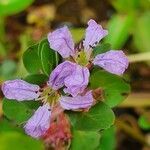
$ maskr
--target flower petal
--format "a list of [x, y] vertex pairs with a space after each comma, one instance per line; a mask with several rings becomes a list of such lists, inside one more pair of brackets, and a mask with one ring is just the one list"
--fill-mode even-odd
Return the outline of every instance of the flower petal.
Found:
[[50, 120], [51, 112], [49, 104], [44, 104], [46, 105], [41, 106], [37, 109], [33, 115], [28, 121], [25, 125], [24, 128], [26, 133], [31, 136], [35, 138], [38, 138], [45, 134], [48, 129], [50, 125]]
[[87, 108], [91, 107], [93, 103], [93, 99], [92, 92], [91, 91], [87, 92], [84, 96], [77, 95], [79, 96], [73, 97], [62, 96], [59, 101], [62, 108], [66, 109], [67, 110], [74, 110], [83, 108]]
[[89, 75], [90, 75], [89, 71], [87, 67], [83, 67], [79, 65], [76, 65], [76, 68], [73, 73], [64, 80], [65, 86], [68, 87], [64, 89], [64, 92], [67, 93], [71, 94], [74, 97], [78, 95], [80, 93], [82, 93], [87, 86], [89, 81]]
[[94, 20], [90, 19], [88, 22], [88, 26], [86, 30], [85, 39], [83, 42], [85, 52], [89, 53], [89, 56], [92, 50], [91, 47], [95, 46], [95, 44], [99, 43], [100, 40], [108, 34], [108, 31], [103, 29], [101, 25], [97, 24]]
[[40, 94], [39, 89], [41, 88], [37, 85], [36, 85], [28, 83], [25, 81], [18, 79], [14, 80], [11, 80], [4, 82], [3, 86], [2, 84], [2, 88], [3, 94], [4, 94], [6, 98], [11, 99], [15, 99], [19, 101], [30, 100], [32, 100], [38, 98]]
[[71, 55], [72, 57], [75, 53], [74, 46], [74, 42], [73, 42], [71, 34], [67, 26], [65, 26], [56, 30], [51, 33], [48, 34], [48, 40], [50, 44], [50, 47], [56, 51], [64, 58], [66, 58], [70, 56]]
[[127, 69], [129, 63], [127, 58], [125, 54], [124, 55], [123, 51], [119, 51], [111, 50], [107, 52], [106, 53], [100, 54], [96, 56], [93, 63], [95, 64], [93, 65], [97, 65], [101, 67], [107, 71], [114, 74], [120, 75], [124, 73], [125, 69]]
[[49, 78], [48, 85], [54, 89], [54, 90], [58, 90], [60, 88], [64, 86], [64, 81], [67, 76], [71, 75], [75, 68], [75, 65], [77, 64], [67, 61], [66, 61], [62, 63], [57, 66], [52, 72]]

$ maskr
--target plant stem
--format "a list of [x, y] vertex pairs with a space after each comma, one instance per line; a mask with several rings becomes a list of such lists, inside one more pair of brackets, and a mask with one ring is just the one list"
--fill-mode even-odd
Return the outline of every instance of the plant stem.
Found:
[[137, 140], [144, 145], [148, 145], [149, 147], [149, 143], [147, 143], [145, 138], [141, 133], [137, 131], [132, 127], [131, 127], [126, 123], [120, 120], [121, 119], [116, 119], [116, 122], [115, 123], [118, 129], [120, 129], [124, 131], [133, 138]]
[[124, 102], [119, 105], [119, 107], [150, 107], [150, 94], [148, 93], [133, 93], [129, 95]]
[[146, 52], [144, 53], [135, 54], [128, 56], [128, 58], [130, 63], [132, 63], [144, 61], [150, 61], [150, 52]]

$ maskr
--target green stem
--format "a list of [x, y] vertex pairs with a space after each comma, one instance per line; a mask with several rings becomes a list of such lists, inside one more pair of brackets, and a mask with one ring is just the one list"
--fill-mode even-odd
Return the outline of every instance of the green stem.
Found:
[[132, 63], [144, 61], [150, 61], [150, 52], [147, 52], [143, 53], [135, 54], [128, 56], [128, 58], [131, 64]]

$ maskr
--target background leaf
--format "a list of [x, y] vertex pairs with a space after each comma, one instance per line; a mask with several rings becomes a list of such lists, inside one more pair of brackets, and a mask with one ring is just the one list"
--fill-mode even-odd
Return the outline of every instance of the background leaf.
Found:
[[111, 107], [113, 107], [117, 105], [123, 101], [129, 93], [130, 92], [130, 88], [129, 84], [125, 82], [122, 78], [116, 75], [111, 74], [103, 70], [100, 70], [100, 68], [94, 68], [91, 74], [90, 81], [90, 87], [91, 89], [102, 88], [104, 93], [104, 102], [110, 106]]
[[26, 149], [31, 150], [44, 150], [44, 146], [42, 142], [37, 140], [25, 135], [21, 134], [17, 132], [8, 132], [6, 133], [0, 134], [0, 146], [1, 144], [0, 150], [28, 150]]
[[145, 130], [150, 130], [150, 123], [149, 118], [143, 115], [141, 115], [138, 120], [138, 123], [141, 128]]
[[85, 29], [83, 28], [72, 28], [70, 31], [72, 35], [73, 39], [75, 43], [79, 42], [83, 39], [85, 35], [84, 36], [85, 32]]
[[93, 150], [98, 146], [100, 137], [100, 136], [101, 135], [96, 132], [91, 131], [85, 132], [86, 131], [73, 130], [73, 137], [71, 145], [71, 150], [84, 150], [82, 149], [89, 150]]
[[150, 11], [148, 12], [146, 12], [138, 18], [134, 28], [134, 43], [136, 47], [139, 52], [149, 52], [150, 50], [150, 44], [149, 40], [150, 32]]
[[16, 62], [15, 62], [11, 60], [7, 60], [3, 61], [0, 67], [0, 76], [1, 76], [6, 79], [9, 79], [13, 77], [15, 72], [17, 68], [17, 66]]
[[105, 103], [101, 102], [94, 106], [87, 112], [81, 112], [83, 113], [77, 112], [69, 112], [68, 114], [70, 118], [72, 124], [75, 129], [85, 131], [98, 131], [100, 130], [109, 128], [114, 122], [115, 117], [113, 112]]
[[123, 13], [127, 13], [134, 12], [138, 9], [140, 4], [140, 0], [115, 0], [111, 1], [112, 4], [117, 11]]
[[130, 33], [129, 33], [131, 26], [133, 22], [133, 16], [131, 15], [118, 15], [120, 14], [116, 15], [112, 16], [112, 17], [108, 23], [108, 30], [109, 32], [108, 37], [107, 35], [104, 41], [107, 43], [110, 43], [113, 50], [114, 49], [121, 49], [124, 45], [128, 38]]
[[19, 12], [23, 10], [29, 6], [34, 0], [25, 0], [20, 2], [20, 0], [6, 0], [8, 1], [4, 0], [0, 0], [0, 16], [2, 16], [11, 15]]

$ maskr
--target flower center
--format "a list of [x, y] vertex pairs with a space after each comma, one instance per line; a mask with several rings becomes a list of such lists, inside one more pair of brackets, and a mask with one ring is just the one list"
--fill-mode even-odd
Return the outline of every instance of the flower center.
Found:
[[49, 87], [47, 87], [43, 89], [43, 91], [40, 96], [39, 100], [41, 100], [46, 103], [47, 101], [51, 106], [56, 104], [57, 103], [60, 96], [58, 92], [56, 91], [55, 91]]
[[77, 55], [76, 61], [79, 65], [86, 66], [88, 64], [88, 60], [86, 54], [82, 49], [79, 53], [78, 51], [78, 57]]

